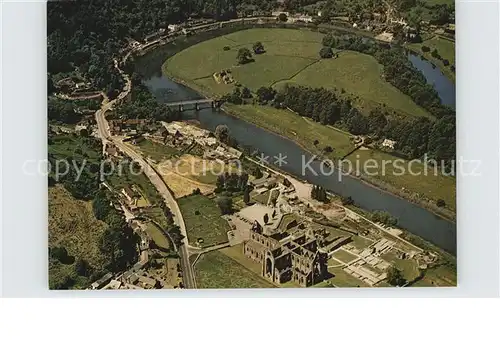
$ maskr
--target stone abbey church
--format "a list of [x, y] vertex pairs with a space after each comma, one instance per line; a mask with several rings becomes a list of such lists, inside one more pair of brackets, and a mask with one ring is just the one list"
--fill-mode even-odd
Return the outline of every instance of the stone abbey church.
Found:
[[291, 281], [302, 287], [308, 287], [316, 284], [324, 280], [328, 274], [327, 269], [327, 263], [328, 257], [327, 253], [320, 248], [320, 238], [312, 231], [303, 232], [293, 235], [288, 234], [287, 232], [267, 234], [263, 233], [263, 229], [258, 222], [255, 222], [252, 227], [249, 240], [244, 243], [244, 254], [249, 258], [261, 264], [263, 277], [277, 284], [282, 284]]

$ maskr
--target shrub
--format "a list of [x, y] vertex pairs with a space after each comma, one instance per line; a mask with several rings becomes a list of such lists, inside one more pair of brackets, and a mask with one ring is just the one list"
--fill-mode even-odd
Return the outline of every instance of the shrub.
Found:
[[430, 48], [427, 46], [423, 45], [421, 49], [422, 49], [422, 52], [430, 52]]
[[333, 56], [333, 51], [331, 47], [327, 47], [325, 46], [320, 50], [319, 54], [321, 58], [332, 58]]
[[230, 49], [230, 47], [228, 46], [224, 46], [223, 49], [225, 51], [229, 51]]
[[437, 206], [440, 207], [444, 207], [446, 204], [444, 200], [442, 199], [438, 199], [436, 203]]
[[442, 61], [445, 66], [448, 66], [449, 65], [449, 61], [447, 59], [443, 59], [443, 61]]

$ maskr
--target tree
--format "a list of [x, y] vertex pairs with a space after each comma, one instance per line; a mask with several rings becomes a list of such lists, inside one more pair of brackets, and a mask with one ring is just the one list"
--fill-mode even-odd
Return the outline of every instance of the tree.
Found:
[[263, 216], [263, 220], [265, 224], [266, 225], [267, 225], [269, 221], [269, 217], [267, 213]]
[[246, 187], [244, 191], [243, 198], [243, 200], [245, 204], [249, 204], [250, 202], [250, 191], [249, 187]]
[[252, 55], [249, 49], [247, 48], [240, 48], [238, 51], [237, 56], [237, 60], [240, 65], [243, 64], [245, 64], [251, 61], [252, 57]]
[[403, 276], [401, 271], [392, 265], [388, 270], [387, 273], [387, 279], [388, 283], [394, 286], [400, 287], [406, 284], [406, 280]]
[[98, 192], [97, 193], [92, 201], [92, 205], [94, 214], [97, 219], [102, 220], [104, 221], [109, 214], [111, 212], [112, 208], [110, 204], [110, 201], [105, 192], [105, 191], [102, 190]]
[[437, 206], [440, 207], [444, 207], [446, 204], [444, 200], [442, 199], [438, 199], [436, 203]]
[[348, 197], [341, 197], [341, 201], [342, 205], [346, 206], [351, 205], [355, 204], [354, 203], [354, 200], [350, 196]]
[[224, 142], [226, 142], [229, 136], [229, 129], [227, 125], [218, 125], [215, 130], [215, 135], [218, 140]]
[[337, 43], [337, 38], [331, 33], [329, 33], [323, 37], [322, 43], [324, 47], [328, 47], [332, 48], [336, 47]]
[[277, 19], [281, 22], [287, 22], [288, 18], [286, 14], [284, 13], [280, 13], [277, 18], [279, 18]]
[[264, 104], [274, 99], [276, 92], [277, 91], [270, 87], [261, 87], [257, 90], [256, 94], [258, 98], [258, 100], [260, 104]]
[[80, 276], [88, 277], [91, 273], [91, 268], [87, 261], [84, 260], [80, 258], [76, 261], [75, 266], [75, 272]]
[[260, 54], [265, 52], [264, 46], [263, 46], [262, 42], [259, 41], [253, 44], [253, 50], [255, 54]]
[[427, 53], [425, 52], [430, 52], [430, 47], [423, 45], [421, 49], [422, 49], [422, 52]]
[[247, 98], [251, 98], [252, 96], [250, 89], [246, 87], [243, 87], [242, 91], [241, 92], [241, 97], [246, 99]]
[[224, 215], [232, 213], [232, 198], [226, 196], [222, 196], [217, 199], [217, 204], [220, 210], [222, 215]]
[[320, 50], [319, 54], [321, 58], [332, 58], [333, 56], [333, 51], [331, 47], [327, 47], [325, 46]]
[[59, 261], [60, 263], [65, 264], [72, 264], [74, 261], [74, 257], [70, 256], [69, 255], [67, 251], [64, 247], [56, 247], [52, 248], [49, 248], [49, 256], [54, 259]]

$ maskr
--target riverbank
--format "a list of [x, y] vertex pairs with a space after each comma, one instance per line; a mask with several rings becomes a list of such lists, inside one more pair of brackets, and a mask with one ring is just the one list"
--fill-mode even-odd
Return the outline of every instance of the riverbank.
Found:
[[[405, 45], [406, 49], [419, 56], [423, 56], [427, 60], [439, 68], [441, 72], [443, 72], [445, 76], [453, 82], [455, 82], [456, 78], [455, 72], [451, 70], [451, 66], [455, 66], [455, 43], [448, 39], [445, 39], [438, 36], [435, 36], [420, 43], [409, 43]], [[438, 54], [449, 61], [449, 65], [445, 66], [442, 60], [432, 56], [431, 53], [435, 49], [437, 50]], [[423, 52], [422, 47], [424, 46], [429, 47], [431, 51]]]
[[[290, 111], [277, 109], [268, 106], [254, 105], [241, 105], [225, 104], [222, 108], [227, 114], [243, 120], [268, 131], [288, 139], [305, 150], [315, 155], [321, 155], [330, 159], [340, 159], [356, 147], [349, 140], [355, 136], [343, 131], [339, 131], [299, 116]], [[386, 168], [389, 172], [383, 177], [373, 177], [362, 173], [356, 174], [351, 172], [350, 176], [358, 179], [370, 186], [407, 200], [421, 207], [446, 220], [456, 221], [455, 207], [456, 199], [456, 188], [454, 179], [441, 175], [434, 176], [433, 172], [427, 175], [413, 176], [409, 174], [402, 176], [391, 176], [391, 168]], [[200, 87], [193, 82], [185, 81], [176, 77], [164, 70], [163, 72], [172, 80], [193, 90], [206, 97], [213, 97], [209, 91]], [[369, 150], [374, 153], [369, 158], [381, 162], [394, 162], [397, 158], [389, 154], [373, 149]], [[357, 157], [358, 153], [363, 154], [363, 150], [359, 150], [348, 157], [354, 164], [357, 159], [361, 162], [366, 162], [366, 157]], [[436, 202], [440, 199], [444, 199], [447, 207], [437, 207]], [[331, 146], [335, 151], [325, 155], [323, 149], [327, 146]], [[315, 146], [315, 141], [319, 142]]]

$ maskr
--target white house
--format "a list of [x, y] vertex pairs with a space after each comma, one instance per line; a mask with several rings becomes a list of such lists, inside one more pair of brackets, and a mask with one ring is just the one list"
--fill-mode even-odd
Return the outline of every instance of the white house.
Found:
[[179, 28], [179, 26], [175, 24], [169, 24], [167, 28], [169, 32], [174, 32], [178, 30]]
[[396, 143], [397, 142], [389, 139], [385, 139], [382, 144], [382, 146], [387, 148], [394, 149]]

